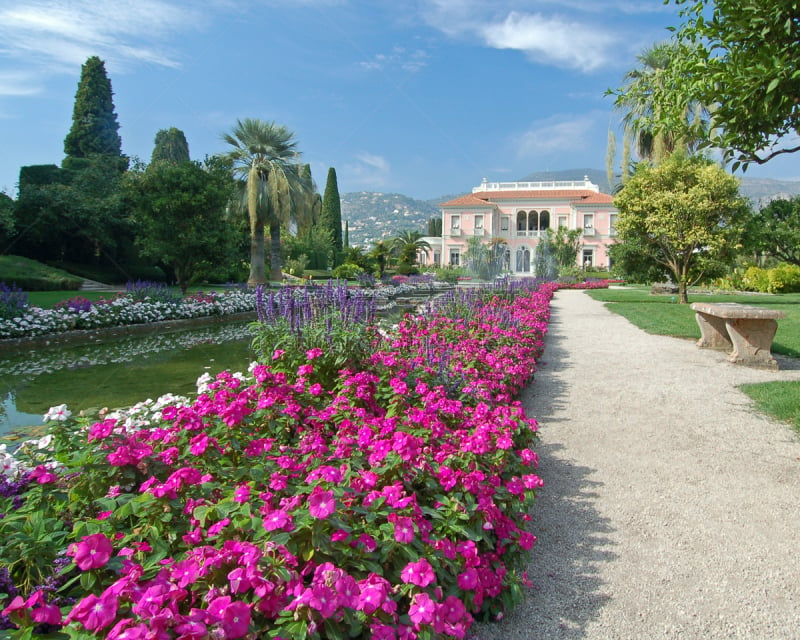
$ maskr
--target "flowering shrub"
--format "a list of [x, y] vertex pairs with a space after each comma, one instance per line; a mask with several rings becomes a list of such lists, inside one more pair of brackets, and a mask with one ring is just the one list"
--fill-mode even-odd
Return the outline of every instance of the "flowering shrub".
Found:
[[559, 283], [557, 288], [564, 289], [585, 289], [589, 290], [594, 289], [608, 288], [610, 281], [608, 280], [587, 280], [583, 282], [567, 283]]
[[228, 291], [221, 293], [198, 294], [174, 301], [151, 299], [138, 300], [130, 294], [120, 295], [112, 299], [86, 304], [80, 303], [77, 297], [53, 309], [28, 308], [24, 314], [0, 320], [0, 339], [37, 336], [79, 329], [92, 329], [216, 315], [225, 315], [255, 310], [255, 294], [250, 291]]
[[150, 301], [154, 302], [177, 303], [181, 302], [181, 296], [164, 283], [160, 282], [136, 280], [138, 281], [126, 283], [126, 290], [128, 297], [135, 301], [140, 302]]
[[536, 487], [535, 423], [511, 397], [531, 379], [540, 354], [554, 285], [548, 284], [510, 300], [499, 294], [473, 304], [470, 317], [408, 317], [375, 348], [361, 371], [344, 371], [328, 386], [314, 380], [316, 353], [291, 373], [276, 370], [271, 363], [254, 364], [248, 374], [225, 373], [201, 379], [197, 399], [167, 397], [92, 421], [71, 416], [65, 407], [55, 407], [47, 416], [53, 426], [49, 439], [28, 443], [15, 455], [14, 496], [0, 497], [0, 565], [9, 569], [0, 582], [7, 595], [2, 614], [24, 634], [61, 627], [73, 637], [140, 638], [464, 638], [475, 617], [493, 616], [517, 602], [526, 579], [521, 567], [535, 537], [525, 528]]
[[65, 309], [76, 313], [87, 312], [91, 310], [93, 306], [93, 302], [82, 296], [77, 296], [64, 301], [59, 302], [53, 307], [56, 309]]
[[11, 318], [25, 312], [28, 307], [27, 294], [13, 283], [10, 287], [4, 282], [0, 282], [0, 319]]
[[358, 367], [370, 353], [375, 333], [374, 328], [376, 299], [358, 290], [351, 290], [343, 283], [329, 281], [325, 286], [283, 289], [270, 294], [259, 287], [256, 293], [259, 322], [251, 326], [254, 334], [253, 349], [261, 361], [272, 362], [273, 370], [293, 374], [309, 360], [313, 360], [313, 380], [331, 389], [341, 369]]

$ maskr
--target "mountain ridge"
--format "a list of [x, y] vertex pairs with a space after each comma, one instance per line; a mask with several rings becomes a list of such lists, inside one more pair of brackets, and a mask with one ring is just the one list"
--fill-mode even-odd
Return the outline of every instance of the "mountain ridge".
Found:
[[[426, 200], [418, 199], [398, 193], [360, 191], [340, 194], [342, 219], [348, 222], [350, 245], [369, 247], [376, 242], [393, 237], [401, 230], [416, 230], [426, 234], [428, 220], [441, 214], [440, 204], [470, 192], [471, 188], [460, 193], [450, 194]], [[771, 179], [742, 176], [741, 181], [741, 192], [753, 202], [756, 208], [762, 207], [777, 198], [789, 198], [800, 194], [800, 181]], [[554, 171], [531, 172], [517, 181], [548, 181], [581, 180], [586, 176], [605, 193], [611, 193], [606, 172], [598, 169], [580, 168]]]

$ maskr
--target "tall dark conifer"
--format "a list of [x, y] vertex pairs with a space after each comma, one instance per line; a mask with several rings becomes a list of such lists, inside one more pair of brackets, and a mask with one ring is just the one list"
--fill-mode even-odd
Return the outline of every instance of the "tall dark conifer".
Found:
[[64, 142], [64, 151], [68, 158], [87, 158], [97, 155], [121, 157], [121, 139], [118, 133], [119, 125], [114, 108], [111, 83], [106, 73], [104, 62], [98, 56], [92, 56], [83, 64], [74, 105], [72, 126]]
[[332, 232], [334, 243], [334, 259], [335, 265], [340, 264], [343, 249], [341, 205], [336, 173], [334, 168], [330, 167], [328, 173], [325, 191], [324, 192], [322, 206], [322, 218], [323, 222]]

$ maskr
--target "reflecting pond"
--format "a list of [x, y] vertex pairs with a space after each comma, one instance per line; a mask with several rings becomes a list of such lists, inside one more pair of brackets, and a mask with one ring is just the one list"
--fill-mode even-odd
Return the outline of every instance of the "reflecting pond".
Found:
[[205, 372], [215, 374], [226, 369], [244, 371], [251, 359], [249, 322], [218, 325], [146, 336], [131, 336], [93, 344], [42, 347], [10, 355], [0, 355], [0, 438], [11, 432], [42, 424], [42, 417], [52, 405], [66, 404], [73, 413], [87, 409], [126, 407], [149, 398], [154, 399], [166, 393], [188, 395], [196, 391], [196, 379]]

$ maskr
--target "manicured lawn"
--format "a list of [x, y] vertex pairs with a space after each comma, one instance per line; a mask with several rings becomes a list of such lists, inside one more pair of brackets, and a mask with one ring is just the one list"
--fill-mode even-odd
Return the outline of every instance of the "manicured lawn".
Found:
[[800, 434], [800, 381], [780, 381], [769, 383], [740, 385], [740, 389], [754, 401], [758, 410], [777, 419], [791, 423]]
[[[632, 287], [623, 289], [602, 289], [587, 291], [587, 295], [604, 302], [610, 310], [621, 315], [648, 333], [686, 338], [700, 338], [700, 331], [690, 306], [677, 304], [672, 296], [650, 295], [649, 288]], [[735, 302], [785, 311], [787, 317], [778, 321], [778, 329], [772, 348], [773, 352], [792, 357], [800, 357], [800, 294], [761, 295], [737, 294], [695, 294], [689, 293], [690, 303], [696, 301], [719, 302]], [[760, 411], [777, 419], [790, 422], [800, 433], [800, 382], [793, 381], [741, 385], [742, 391], [752, 399]]]
[[[690, 306], [677, 304], [677, 297], [666, 295], [650, 295], [649, 288], [637, 287], [620, 289], [599, 289], [586, 292], [595, 299], [605, 302], [608, 308], [649, 333], [696, 339], [700, 337], [700, 331]], [[695, 301], [712, 302], [735, 302], [785, 311], [787, 317], [778, 321], [778, 329], [772, 349], [773, 352], [793, 357], [800, 357], [800, 294], [782, 294], [778, 295], [756, 294], [695, 294], [689, 293], [690, 303]]]

